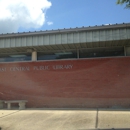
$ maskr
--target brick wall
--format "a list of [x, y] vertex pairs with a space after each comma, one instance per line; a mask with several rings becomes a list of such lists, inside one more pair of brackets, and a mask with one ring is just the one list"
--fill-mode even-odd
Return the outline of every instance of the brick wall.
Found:
[[0, 63], [0, 99], [7, 100], [25, 99], [28, 100], [27, 107], [110, 107], [115, 105], [120, 106], [129, 107], [130, 103], [129, 101], [130, 97], [130, 57], [118, 57], [116, 58], [106, 58], [88, 59], [70, 60], [48, 61], [29, 62], [5, 63]]

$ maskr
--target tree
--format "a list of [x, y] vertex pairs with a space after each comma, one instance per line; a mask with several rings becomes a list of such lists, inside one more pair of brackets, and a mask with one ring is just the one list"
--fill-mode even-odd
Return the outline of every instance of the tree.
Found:
[[117, 4], [123, 5], [121, 4], [126, 4], [126, 8], [130, 8], [130, 0], [117, 0]]

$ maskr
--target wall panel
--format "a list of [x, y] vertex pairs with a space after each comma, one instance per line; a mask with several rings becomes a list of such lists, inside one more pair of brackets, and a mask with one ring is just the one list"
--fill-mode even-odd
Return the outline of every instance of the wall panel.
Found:
[[10, 46], [10, 38], [6, 38], [5, 40], [4, 38], [4, 44], [5, 48], [9, 48]]
[[4, 41], [5, 43], [5, 39], [0, 39], [0, 48], [4, 48], [5, 46]]
[[32, 46], [32, 36], [28, 37], [26, 37], [26, 40], [27, 46]]
[[88, 30], [90, 31], [84, 30], [80, 32], [78, 31], [62, 33], [59, 32], [54, 34], [47, 34], [37, 35], [17, 37], [5, 38], [0, 38], [0, 48], [19, 47], [27, 47], [38, 46], [51, 45], [68, 44], [76, 44], [87, 43], [88, 45], [93, 42], [94, 43], [98, 43], [93, 45], [98, 45], [99, 42], [106, 41], [106, 42], [111, 41], [115, 42], [117, 41], [130, 39], [130, 30], [129, 28], [125, 29], [126, 28], [122, 28], [120, 29], [115, 29], [97, 30]]
[[68, 60], [46, 61], [30, 62], [8, 63], [4, 63], [0, 64], [0, 100], [17, 100], [24, 99], [28, 100], [27, 107], [69, 107], [67, 108], [73, 107], [77, 108], [82, 107], [111, 107], [114, 105], [125, 107], [129, 107], [130, 93], [130, 81], [129, 83], [130, 75], [130, 57], [122, 57], [118, 58], [100, 58], [90, 59]]
[[15, 47], [16, 45], [15, 46], [16, 39], [14, 38], [9, 39], [11, 40], [11, 47]]

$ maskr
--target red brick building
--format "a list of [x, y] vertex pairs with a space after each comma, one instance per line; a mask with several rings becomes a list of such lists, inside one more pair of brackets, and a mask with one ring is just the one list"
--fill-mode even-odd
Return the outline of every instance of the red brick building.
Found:
[[104, 25], [101, 26], [66, 29], [55, 30], [35, 32], [20, 33], [4, 34], [0, 34], [0, 100], [10, 100], [23, 99], [28, 100], [27, 107], [54, 107], [59, 108], [63, 107], [86, 108], [111, 107], [116, 106], [126, 107], [130, 107], [130, 38], [130, 23], [126, 24]]

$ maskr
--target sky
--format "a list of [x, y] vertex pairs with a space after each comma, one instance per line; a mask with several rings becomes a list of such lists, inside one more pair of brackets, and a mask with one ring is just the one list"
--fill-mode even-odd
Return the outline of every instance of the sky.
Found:
[[11, 33], [35, 31], [46, 30], [52, 30], [67, 28], [85, 27], [89, 26], [102, 25], [121, 23], [129, 23], [130, 21], [130, 9], [125, 9], [125, 5], [116, 5], [116, 0], [0, 0], [0, 34]]

